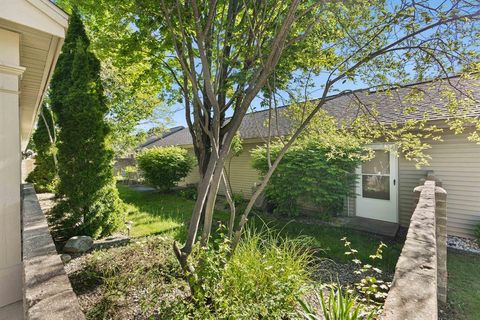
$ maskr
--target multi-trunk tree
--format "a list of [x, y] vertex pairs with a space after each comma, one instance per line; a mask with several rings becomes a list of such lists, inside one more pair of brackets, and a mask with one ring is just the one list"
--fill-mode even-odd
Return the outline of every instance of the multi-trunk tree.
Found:
[[71, 16], [65, 41], [51, 84], [50, 96], [52, 108], [57, 116], [59, 129], [58, 140], [58, 171], [60, 180], [57, 193], [60, 199], [49, 217], [54, 233], [60, 237], [68, 237], [74, 235], [88, 235], [95, 238], [108, 235], [122, 223], [122, 203], [118, 196], [112, 169], [113, 152], [109, 146], [109, 137], [110, 129], [104, 118], [108, 111], [100, 77], [100, 62], [89, 50], [89, 40], [85, 32], [80, 16], [76, 11]]
[[[382, 0], [322, 1], [308, 1], [292, 0], [285, 1], [191, 0], [127, 0], [120, 6], [113, 0], [96, 1], [97, 15], [108, 15], [111, 19], [105, 22], [110, 28], [114, 25], [129, 26], [131, 32], [120, 40], [131, 52], [146, 53], [153, 65], [171, 74], [172, 88], [181, 94], [186, 117], [201, 175], [197, 199], [190, 222], [186, 243], [180, 249], [176, 244], [174, 250], [183, 268], [191, 272], [188, 260], [201, 228], [201, 244], [206, 246], [211, 233], [213, 210], [220, 184], [224, 182], [225, 168], [233, 140], [245, 115], [256, 99], [275, 99], [279, 91], [288, 96], [292, 87], [297, 89], [305, 84], [320, 92], [314, 106], [305, 109], [302, 117], [289, 136], [285, 138], [274, 160], [268, 162], [269, 168], [242, 215], [232, 238], [232, 250], [236, 246], [256, 198], [260, 195], [285, 154], [334, 93], [341, 96], [352, 92], [343, 88], [361, 82], [367, 86], [384, 89], [414, 81], [439, 78], [461, 72], [468, 74], [479, 70], [479, 54], [474, 45], [478, 42], [480, 7], [478, 3], [465, 0], [436, 1], [422, 0], [386, 1]], [[275, 121], [267, 121], [266, 125], [275, 133]], [[304, 81], [315, 77], [315, 81]], [[203, 217], [203, 228], [199, 225]]]

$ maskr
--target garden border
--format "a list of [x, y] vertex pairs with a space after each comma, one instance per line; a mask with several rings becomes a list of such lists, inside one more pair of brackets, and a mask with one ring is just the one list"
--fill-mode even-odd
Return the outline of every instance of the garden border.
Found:
[[58, 320], [58, 319], [81, 320], [85, 319], [76, 295], [72, 288], [60, 257], [57, 252], [48, 228], [47, 221], [41, 209], [34, 189], [31, 184], [23, 184], [22, 189], [22, 229], [23, 287], [24, 319]]
[[438, 301], [446, 303], [447, 295], [447, 274], [446, 225], [447, 221], [446, 200], [447, 193], [441, 186], [440, 182], [436, 180], [430, 173], [423, 185], [414, 189], [416, 206], [412, 216], [406, 240], [396, 267], [395, 276], [384, 306], [384, 310], [381, 319], [386, 320], [415, 319], [438, 319]]

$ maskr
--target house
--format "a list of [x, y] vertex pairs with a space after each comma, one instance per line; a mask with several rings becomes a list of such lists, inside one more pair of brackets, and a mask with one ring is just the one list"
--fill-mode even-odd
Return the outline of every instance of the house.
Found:
[[[68, 23], [68, 15], [48, 0], [0, 0], [0, 168], [0, 319], [16, 319], [11, 310], [17, 306], [21, 309], [23, 292], [22, 277], [24, 273], [22, 262], [22, 240], [21, 195], [21, 153], [25, 150], [36, 121], [39, 109], [62, 46]], [[6, 316], [2, 311], [4, 307], [10, 310]], [[38, 265], [39, 270], [44, 266]]]
[[153, 147], [161, 140], [185, 128], [184, 126], [178, 126], [167, 129], [160, 134], [155, 134], [148, 137], [144, 143], [140, 144], [139, 149], [145, 148], [149, 148]]
[[[426, 175], [428, 171], [434, 171], [435, 176], [441, 180], [448, 193], [448, 234], [467, 237], [472, 237], [475, 226], [480, 223], [480, 145], [469, 141], [466, 133], [456, 135], [448, 129], [443, 135], [443, 141], [431, 141], [431, 148], [426, 152], [432, 157], [428, 167], [418, 169], [414, 162], [406, 160], [404, 156], [388, 152], [376, 152], [375, 157], [357, 169], [359, 179], [356, 188], [356, 196], [346, 199], [342, 215], [367, 218], [393, 223], [408, 227], [414, 207], [413, 190]], [[360, 90], [350, 94], [331, 97], [324, 107], [329, 113], [339, 119], [353, 118], [358, 111], [358, 101], [367, 106], [375, 106], [378, 113], [378, 120], [387, 123], [397, 122], [401, 123], [410, 119], [421, 119], [427, 112], [430, 123], [442, 127], [449, 115], [445, 112], [446, 100], [442, 94], [446, 89], [455, 91], [457, 99], [466, 99], [466, 92], [472, 92], [477, 103], [471, 111], [469, 116], [478, 116], [480, 111], [480, 82], [476, 80], [466, 80], [459, 77], [452, 77], [436, 83], [427, 82], [413, 84], [387, 92], [381, 91]], [[244, 144], [244, 151], [240, 156], [232, 158], [230, 178], [233, 191], [249, 199], [260, 178], [258, 172], [252, 168], [250, 151], [259, 145], [265, 143], [268, 131], [264, 124], [268, 118], [268, 111], [260, 111], [247, 114], [239, 130]], [[188, 129], [183, 129], [157, 142], [156, 146], [165, 146], [174, 145], [183, 147], [193, 152], [192, 140]], [[293, 129], [291, 123], [284, 113], [287, 108], [280, 108], [273, 127], [274, 136], [284, 136]], [[407, 94], [413, 90], [425, 93], [423, 99], [412, 104], [405, 102]], [[191, 184], [199, 182], [199, 175], [196, 169], [182, 183]], [[386, 144], [378, 142], [371, 147], [375, 150], [386, 149]], [[406, 113], [405, 109], [415, 107], [415, 111]]]

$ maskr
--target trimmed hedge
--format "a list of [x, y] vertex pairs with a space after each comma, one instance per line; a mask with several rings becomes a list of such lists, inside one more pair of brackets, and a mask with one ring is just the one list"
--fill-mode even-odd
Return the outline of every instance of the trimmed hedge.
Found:
[[137, 158], [138, 164], [143, 176], [148, 183], [162, 191], [167, 191], [174, 187], [180, 180], [188, 175], [192, 169], [195, 163], [195, 159], [188, 154], [187, 150], [179, 147], [156, 147], [154, 148], [147, 149], [140, 153]]

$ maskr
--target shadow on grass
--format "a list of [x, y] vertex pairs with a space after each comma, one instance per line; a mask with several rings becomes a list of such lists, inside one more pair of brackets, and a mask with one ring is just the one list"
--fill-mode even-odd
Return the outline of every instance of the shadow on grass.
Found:
[[96, 272], [94, 272], [88, 268], [84, 268], [68, 275], [70, 281], [76, 295], [79, 296], [92, 293], [96, 291], [103, 283], [102, 277], [101, 279]]
[[[293, 238], [304, 236], [313, 238], [314, 247], [319, 249], [320, 257], [329, 258], [342, 263], [350, 262], [351, 258], [345, 255], [346, 249], [340, 239], [347, 236], [353, 247], [359, 251], [359, 258], [366, 263], [381, 241], [387, 244], [388, 248], [384, 252], [383, 258], [377, 265], [385, 271], [393, 271], [397, 261], [403, 245], [403, 241], [393, 241], [380, 236], [344, 228], [323, 225], [303, 223], [293, 220], [279, 219], [273, 216], [260, 213], [260, 215], [251, 214], [249, 224], [253, 223], [257, 226], [265, 226], [265, 224], [274, 229], [284, 237]], [[183, 198], [174, 193], [146, 192], [140, 192], [123, 185], [118, 185], [121, 198], [135, 209], [126, 219], [133, 221], [132, 237], [138, 237], [152, 235], [168, 235], [181, 242], [185, 239], [187, 226], [194, 206], [194, 201]], [[222, 221], [225, 225], [228, 220], [228, 213], [223, 211], [215, 211], [214, 221]], [[237, 212], [237, 220], [241, 213]]]
[[[126, 219], [133, 222], [133, 226], [131, 232], [131, 237], [139, 237], [151, 235], [167, 235], [171, 236], [178, 241], [183, 241], [186, 237], [186, 230], [194, 205], [194, 201], [180, 197], [175, 192], [165, 193], [154, 191], [141, 192], [124, 185], [117, 185], [122, 200], [130, 206], [130, 212]], [[215, 211], [215, 220], [228, 221], [228, 214], [221, 211]]]

